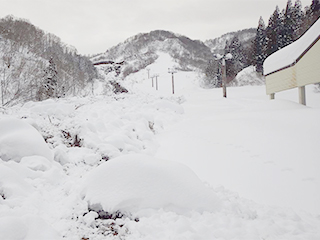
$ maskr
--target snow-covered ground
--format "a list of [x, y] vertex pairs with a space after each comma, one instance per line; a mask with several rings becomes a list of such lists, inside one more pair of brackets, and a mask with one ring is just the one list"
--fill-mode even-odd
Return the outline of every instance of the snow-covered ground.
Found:
[[[320, 239], [320, 167], [319, 156], [320, 130], [318, 126], [320, 118], [320, 94], [313, 91], [313, 85], [307, 88], [307, 107], [297, 104], [298, 94], [297, 89], [276, 94], [276, 100], [270, 101], [263, 86], [228, 87], [228, 99], [222, 98], [222, 89], [201, 89], [197, 83], [199, 76], [191, 72], [179, 72], [174, 75], [175, 94], [172, 95], [172, 77], [167, 70], [175, 65], [168, 55], [161, 54], [159, 59], [149, 67], [149, 75], [158, 74], [158, 92], [152, 85], [151, 79], [147, 79], [148, 72], [144, 70], [128, 77], [124, 85], [130, 90], [129, 94], [92, 96], [85, 98], [74, 98], [28, 103], [10, 108], [0, 108], [0, 239], [12, 240], [63, 239], [77, 240], [82, 239], [280, 239]], [[96, 93], [104, 91], [96, 89]]]

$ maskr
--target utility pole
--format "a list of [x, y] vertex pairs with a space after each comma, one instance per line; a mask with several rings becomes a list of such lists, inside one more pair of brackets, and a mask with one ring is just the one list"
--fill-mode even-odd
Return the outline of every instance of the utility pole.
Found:
[[168, 68], [168, 73], [171, 73], [172, 75], [172, 92], [174, 95], [174, 73], [176, 73], [178, 72], [173, 69], [175, 68]]
[[152, 82], [152, 87], [154, 87], [154, 76], [151, 76]]
[[156, 79], [160, 76], [157, 74], [155, 75], [156, 81], [156, 90], [158, 90], [158, 79]]
[[1, 81], [1, 105], [4, 106], [4, 89], [6, 74], [6, 69], [7, 65], [5, 63], [3, 59], [3, 66], [4, 66], [3, 70], [4, 68], [3, 73], [3, 79]]
[[229, 53], [223, 56], [219, 54], [215, 54], [214, 57], [217, 60], [221, 60], [222, 62], [222, 70], [221, 68], [222, 80], [223, 96], [225, 98], [227, 98], [226, 81], [226, 60], [228, 60], [232, 59], [232, 54]]
[[223, 96], [225, 98], [227, 98], [226, 83], [226, 67], [225, 58], [222, 58], [222, 80]]
[[4, 85], [5, 73], [5, 67], [4, 69], [4, 75], [2, 80], [1, 78], [1, 104], [3, 107], [4, 103], [4, 88], [3, 90]]
[[147, 68], [146, 69], [148, 73], [148, 80], [150, 77], [150, 70], [151, 69]]

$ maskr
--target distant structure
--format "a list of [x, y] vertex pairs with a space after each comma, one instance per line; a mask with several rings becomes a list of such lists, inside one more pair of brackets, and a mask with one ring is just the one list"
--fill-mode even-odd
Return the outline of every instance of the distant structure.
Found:
[[125, 61], [120, 62], [116, 63], [116, 62], [109, 60], [111, 61], [101, 61], [93, 62], [93, 65], [103, 65], [114, 64], [121, 65], [125, 64]]
[[305, 86], [309, 84], [319, 83], [320, 81], [320, 27], [320, 19], [313, 24], [307, 32], [296, 41], [271, 55], [264, 61], [264, 74], [266, 77], [266, 91], [269, 96], [270, 94], [270, 99], [275, 99], [275, 93], [293, 88], [299, 87], [299, 103], [306, 105], [306, 101]]

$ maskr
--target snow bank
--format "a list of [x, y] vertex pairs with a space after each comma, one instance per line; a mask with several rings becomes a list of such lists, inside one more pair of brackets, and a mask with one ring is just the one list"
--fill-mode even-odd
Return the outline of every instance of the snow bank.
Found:
[[150, 208], [155, 209], [164, 209], [181, 213], [189, 210], [193, 210], [201, 212], [206, 211], [215, 211], [219, 209], [219, 200], [213, 191], [207, 188], [191, 170], [185, 166], [178, 163], [160, 160], [144, 155], [126, 155], [109, 161], [101, 165], [89, 173], [85, 181], [83, 193], [91, 208], [100, 207], [107, 212], [123, 211], [136, 212], [136, 211]]
[[45, 142], [43, 138], [39, 132], [33, 127], [24, 121], [22, 120], [11, 118], [5, 118], [0, 120], [0, 158], [6, 161], [13, 160], [19, 162], [22, 157], [37, 155], [47, 158], [49, 160], [53, 160], [53, 154]]
[[297, 40], [291, 44], [274, 53], [267, 58], [264, 62], [264, 75], [266, 75], [295, 63], [296, 61], [309, 47], [319, 36], [320, 30], [320, 20], [318, 20], [308, 31]]

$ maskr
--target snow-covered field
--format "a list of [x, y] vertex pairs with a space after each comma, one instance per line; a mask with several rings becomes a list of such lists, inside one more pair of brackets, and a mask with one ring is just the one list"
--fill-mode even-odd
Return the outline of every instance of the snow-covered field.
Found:
[[198, 74], [178, 72], [174, 76], [175, 92], [172, 96], [172, 80], [167, 68], [175, 65], [168, 56], [162, 54], [158, 60], [149, 67], [150, 75], [159, 74], [157, 92], [144, 70], [128, 77], [125, 84], [131, 93], [120, 95], [100, 95], [83, 98], [74, 98], [28, 103], [10, 108], [0, 108], [0, 239], [10, 240], [65, 239], [75, 240], [96, 239], [297, 239], [320, 239], [320, 145], [320, 93], [315, 93], [312, 85], [307, 88], [307, 107], [297, 104], [298, 92], [293, 90], [277, 94], [276, 100], [270, 101], [266, 95], [264, 86], [249, 86], [228, 88], [228, 99], [222, 98], [222, 89], [205, 90], [198, 87]]

